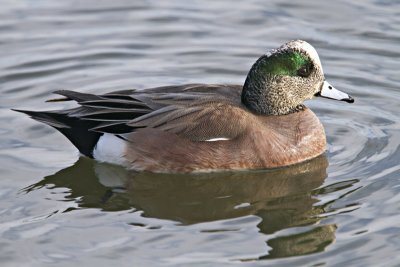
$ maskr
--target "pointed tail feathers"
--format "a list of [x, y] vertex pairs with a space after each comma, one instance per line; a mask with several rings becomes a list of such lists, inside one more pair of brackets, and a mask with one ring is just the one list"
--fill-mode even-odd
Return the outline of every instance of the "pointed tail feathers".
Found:
[[90, 131], [90, 129], [96, 126], [96, 122], [79, 120], [79, 118], [69, 117], [66, 111], [32, 111], [13, 109], [15, 111], [23, 113], [28, 115], [32, 118], [38, 121], [46, 124], [53, 127], [59, 131], [70, 140], [73, 145], [83, 154], [89, 157], [93, 158], [93, 150], [102, 134], [98, 132]]

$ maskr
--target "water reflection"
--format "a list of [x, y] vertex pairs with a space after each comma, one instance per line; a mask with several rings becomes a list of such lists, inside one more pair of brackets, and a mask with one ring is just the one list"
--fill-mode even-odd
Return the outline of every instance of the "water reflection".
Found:
[[[287, 168], [277, 169], [269, 171], [231, 172], [197, 174], [155, 174], [130, 172], [118, 166], [100, 163], [86, 158], [80, 158], [74, 165], [45, 178], [41, 181], [26, 188], [26, 192], [44, 187], [49, 189], [60, 188], [69, 188], [71, 192], [64, 198], [78, 203], [80, 208], [99, 208], [105, 211], [116, 211], [136, 209], [144, 211], [142, 216], [176, 221], [183, 225], [234, 218], [249, 215], [255, 215], [263, 219], [257, 226], [262, 233], [271, 234], [290, 227], [314, 225], [321, 219], [317, 215], [325, 212], [322, 206], [313, 206], [318, 200], [315, 196], [315, 189], [321, 186], [327, 176], [326, 169], [328, 164], [325, 154], [313, 160]], [[321, 225], [300, 233], [275, 237], [267, 241], [268, 246], [273, 248], [264, 258], [272, 258], [307, 254], [324, 250], [335, 238], [335, 225]]]

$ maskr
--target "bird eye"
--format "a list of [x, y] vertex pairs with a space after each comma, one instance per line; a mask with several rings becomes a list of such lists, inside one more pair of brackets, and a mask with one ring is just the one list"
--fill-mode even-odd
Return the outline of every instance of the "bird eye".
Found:
[[312, 70], [312, 64], [306, 64], [302, 66], [297, 71], [298, 76], [303, 77], [307, 77], [311, 74]]

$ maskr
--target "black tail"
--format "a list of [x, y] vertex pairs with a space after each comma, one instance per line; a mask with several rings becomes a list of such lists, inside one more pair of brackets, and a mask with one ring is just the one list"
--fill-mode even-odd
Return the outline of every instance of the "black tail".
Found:
[[93, 150], [97, 143], [100, 137], [103, 133], [91, 131], [89, 130], [99, 124], [94, 121], [82, 120], [78, 119], [80, 118], [69, 117], [65, 111], [31, 111], [12, 109], [15, 111], [24, 113], [28, 115], [32, 118], [38, 121], [49, 125], [61, 132], [65, 136], [69, 139], [74, 146], [83, 154], [89, 157], [93, 158]]
[[50, 100], [52, 102], [75, 100], [79, 105], [79, 107], [65, 110], [47, 111], [38, 111], [14, 110], [28, 115], [38, 121], [54, 127], [70, 140], [75, 147], [83, 154], [93, 158], [93, 151], [100, 137], [105, 133], [116, 134], [114, 135], [129, 133], [140, 127], [130, 126], [128, 122], [153, 110], [145, 103], [131, 96], [134, 92], [134, 90], [117, 91], [102, 95], [97, 95], [77, 92], [66, 90], [60, 90], [55, 93], [66, 97]]

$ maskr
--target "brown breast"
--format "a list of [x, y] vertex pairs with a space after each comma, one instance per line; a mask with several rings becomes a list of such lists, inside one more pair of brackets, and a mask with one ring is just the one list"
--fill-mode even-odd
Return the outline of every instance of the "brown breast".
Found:
[[311, 159], [325, 152], [326, 142], [325, 133], [322, 125], [314, 113], [310, 109], [283, 116], [254, 116], [243, 133], [235, 139], [227, 141], [203, 142], [194, 142], [175, 134], [166, 132], [158, 129], [148, 128], [141, 129], [129, 135], [129, 144], [126, 151], [126, 157], [132, 169], [156, 172], [185, 172], [236, 169], [256, 169], [280, 167], [297, 163]]

